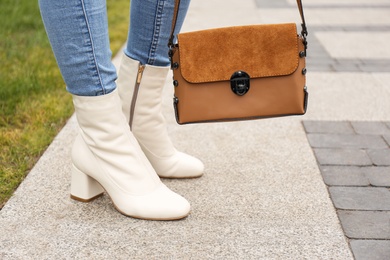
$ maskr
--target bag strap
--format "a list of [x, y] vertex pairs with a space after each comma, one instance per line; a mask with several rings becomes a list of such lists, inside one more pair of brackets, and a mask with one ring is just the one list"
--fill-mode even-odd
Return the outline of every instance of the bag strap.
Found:
[[[180, 0], [175, 0], [175, 5], [173, 15], [171, 31], [169, 40], [168, 45], [168, 46], [170, 49], [174, 47], [174, 42], [173, 44], [174, 37], [174, 33], [176, 25], [178, 13], [179, 12]], [[306, 37], [308, 34], [308, 33], [305, 21], [304, 13], [303, 9], [302, 0], [297, 0], [297, 4], [300, 14], [302, 22], [301, 24], [302, 28], [301, 34], [304, 40], [304, 43], [306, 49], [307, 44]]]
[[171, 49], [173, 46], [174, 33], [176, 25], [178, 13], [179, 12], [180, 0], [175, 0], [175, 4], [174, 9], [172, 23], [170, 36], [168, 44], [168, 47]]
[[307, 28], [305, 20], [304, 13], [303, 9], [302, 0], [297, 0], [297, 4], [300, 14], [302, 23], [301, 24], [302, 29], [301, 34], [301, 35], [303, 38], [303, 42], [305, 49], [305, 53], [306, 55], [307, 47], [308, 43], [306, 38], [308, 34]]

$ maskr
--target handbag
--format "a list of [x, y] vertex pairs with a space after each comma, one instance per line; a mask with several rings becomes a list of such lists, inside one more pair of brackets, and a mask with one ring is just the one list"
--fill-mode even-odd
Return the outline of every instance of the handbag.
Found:
[[298, 35], [295, 23], [236, 26], [181, 33], [177, 34], [177, 43], [173, 43], [175, 26], [179, 8], [180, 0], [176, 0], [171, 32], [168, 47], [173, 75], [175, 116], [178, 124], [237, 121], [305, 114], [307, 108], [308, 94], [306, 84], [306, 67], [305, 62], [307, 46], [307, 30], [301, 0], [296, 0], [302, 21], [302, 32]]

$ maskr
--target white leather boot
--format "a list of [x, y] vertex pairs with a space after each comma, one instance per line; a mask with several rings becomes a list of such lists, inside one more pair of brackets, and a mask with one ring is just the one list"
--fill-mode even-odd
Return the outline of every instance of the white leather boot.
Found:
[[116, 90], [109, 94], [95, 97], [73, 96], [73, 101], [80, 129], [80, 133], [73, 146], [72, 155], [73, 167], [72, 172], [71, 197], [77, 200], [87, 202], [101, 195], [105, 189], [118, 211], [125, 215], [137, 218], [155, 220], [172, 220], [186, 217], [190, 211], [190, 206], [186, 199], [167, 188], [161, 181], [140, 148], [138, 142], [130, 131], [125, 117], [122, 113], [120, 99]]
[[161, 67], [146, 65], [142, 65], [137, 61], [123, 55], [117, 82], [118, 89], [122, 102], [122, 109], [129, 123], [131, 130], [138, 141], [145, 154], [160, 177], [169, 178], [190, 178], [199, 177], [203, 174], [204, 166], [202, 162], [196, 158], [176, 150], [168, 136], [165, 119], [161, 111], [162, 95], [162, 91], [165, 84], [167, 75], [169, 71], [169, 67]]

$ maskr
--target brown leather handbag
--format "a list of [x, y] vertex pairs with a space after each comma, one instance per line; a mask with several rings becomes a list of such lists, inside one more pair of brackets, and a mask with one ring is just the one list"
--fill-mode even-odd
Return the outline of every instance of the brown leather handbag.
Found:
[[301, 0], [297, 0], [298, 7], [302, 20], [302, 33], [298, 35], [295, 23], [283, 24], [255, 25], [228, 27], [177, 34], [178, 43], [173, 43], [177, 15], [179, 8], [180, 0], [176, 0], [170, 40], [168, 45], [170, 49], [169, 54], [173, 71], [174, 97], [174, 105], [177, 123], [181, 124], [211, 122], [220, 122], [266, 118], [306, 114], [308, 94], [306, 86], [306, 68], [305, 61], [307, 45], [306, 37], [307, 32]]

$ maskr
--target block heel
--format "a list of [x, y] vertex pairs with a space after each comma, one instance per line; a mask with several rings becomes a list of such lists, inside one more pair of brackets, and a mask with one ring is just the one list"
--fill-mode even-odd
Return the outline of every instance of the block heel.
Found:
[[83, 202], [89, 202], [103, 195], [104, 190], [100, 184], [95, 180], [84, 173], [77, 169], [75, 165], [72, 165], [72, 170], [71, 189], [71, 193], [70, 197], [75, 200]]

